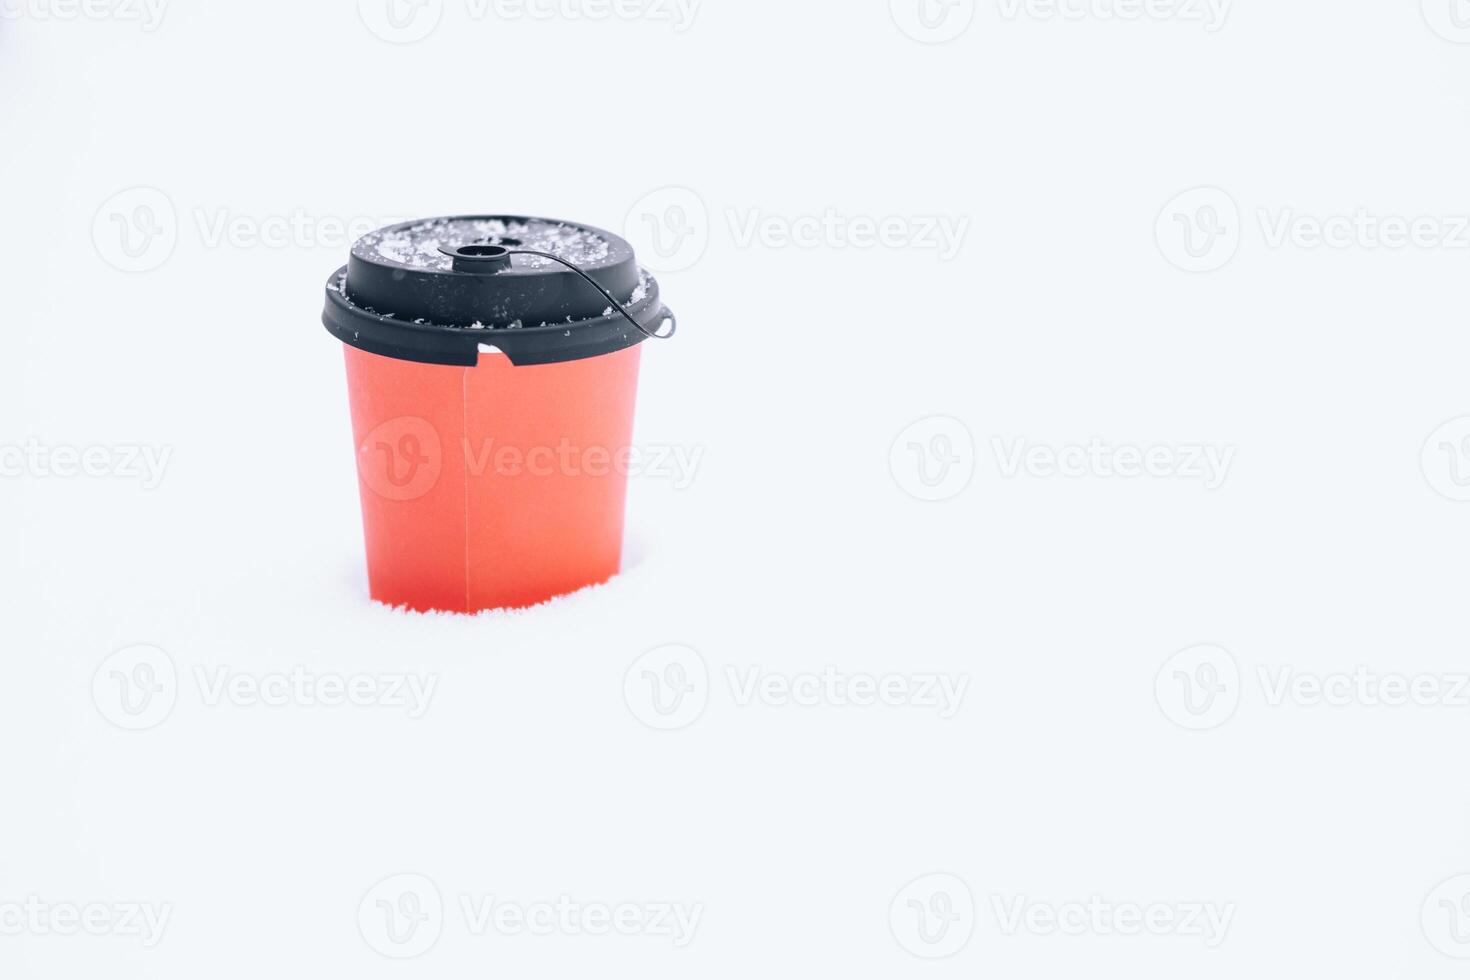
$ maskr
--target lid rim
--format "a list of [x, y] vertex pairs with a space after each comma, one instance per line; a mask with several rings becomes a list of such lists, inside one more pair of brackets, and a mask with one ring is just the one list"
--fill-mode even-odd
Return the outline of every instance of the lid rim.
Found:
[[[345, 265], [328, 279], [322, 321], [327, 331], [345, 344], [373, 353], [411, 362], [471, 367], [478, 363], [481, 345], [493, 346], [505, 354], [517, 367], [579, 360], [623, 350], [650, 338], [634, 328], [617, 311], [605, 316], [535, 326], [479, 328], [407, 320], [391, 315], [374, 313], [356, 305], [342, 290], [349, 269]], [[624, 307], [637, 323], [654, 333], [671, 314], [663, 306], [658, 282], [649, 275], [646, 296], [638, 303]]]

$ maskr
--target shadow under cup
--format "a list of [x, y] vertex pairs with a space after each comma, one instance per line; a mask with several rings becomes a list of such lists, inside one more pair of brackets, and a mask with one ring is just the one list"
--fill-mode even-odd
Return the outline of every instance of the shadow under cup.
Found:
[[494, 216], [433, 219], [388, 227], [358, 240], [349, 263], [328, 283], [325, 325], [344, 345], [372, 599], [419, 611], [471, 612], [532, 606], [610, 579], [620, 570], [628, 471], [642, 342], [673, 317], [660, 302], [657, 283], [640, 270], [626, 241], [601, 230], [547, 219]]

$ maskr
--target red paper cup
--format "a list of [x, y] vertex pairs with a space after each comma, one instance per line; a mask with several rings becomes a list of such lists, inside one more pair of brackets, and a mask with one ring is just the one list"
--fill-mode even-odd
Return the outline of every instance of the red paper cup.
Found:
[[363, 238], [328, 286], [325, 325], [344, 343], [372, 598], [419, 611], [467, 612], [531, 606], [612, 578], [620, 569], [627, 476], [642, 341], [674, 320], [659, 299], [657, 283], [639, 270], [628, 243], [605, 231], [547, 219], [466, 216], [396, 225]]

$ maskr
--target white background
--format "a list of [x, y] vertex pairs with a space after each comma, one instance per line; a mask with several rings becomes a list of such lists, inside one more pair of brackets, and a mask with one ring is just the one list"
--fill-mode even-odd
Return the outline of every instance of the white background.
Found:
[[[172, 0], [153, 22], [129, 1], [0, 0], [0, 236], [5, 346], [0, 361], [0, 593], [5, 599], [0, 717], [0, 974], [8, 978], [261, 976], [480, 977], [800, 975], [978, 977], [1462, 976], [1470, 935], [1465, 612], [1470, 517], [1470, 344], [1465, 318], [1470, 9], [1460, 0], [1192, 3], [1075, 1], [1065, 10], [993, 0], [917, 9], [917, 1], [705, 0], [684, 23], [650, 0], [626, 17], [433, 1], [394, 36], [383, 3]], [[340, 347], [319, 326], [324, 281], [347, 253], [344, 222], [496, 210], [562, 216], [629, 233], [682, 319], [678, 340], [645, 348], [637, 441], [703, 454], [687, 488], [652, 473], [633, 480], [626, 574], [605, 587], [522, 615], [410, 616], [368, 603]], [[702, 915], [682, 949], [670, 935], [479, 930], [462, 905], [686, 905]], [[211, 696], [215, 680], [296, 670], [319, 680], [416, 674], [437, 684], [427, 710]], [[791, 680], [828, 669], [914, 692], [933, 674], [966, 686], [953, 718], [922, 701], [864, 706], [824, 690], [809, 705], [743, 694], [749, 674]], [[1223, 936], [1170, 927], [1139, 935], [1103, 919], [1049, 932], [1045, 915], [1094, 900], [1170, 918], [1197, 903], [1230, 915]], [[1149, 476], [1068, 452], [1096, 441], [1104, 450], [1170, 448]], [[103, 935], [68, 935], [26, 907], [92, 909]], [[661, 717], [644, 682], [682, 665], [687, 701]], [[114, 917], [130, 902], [170, 915], [156, 944]], [[104, 449], [92, 476], [37, 461], [37, 451]], [[408, 891], [422, 899], [416, 930], [386, 934], [387, 912]], [[140, 447], [170, 454], [156, 487], [121, 462]], [[1220, 481], [1182, 464], [1192, 446], [1230, 454]], [[1371, 682], [1319, 704], [1309, 686], [1360, 670]], [[831, 212], [840, 231], [797, 245], [780, 234]], [[1423, 703], [1383, 703], [1383, 678], [1419, 679]], [[955, 255], [927, 246], [933, 218], [966, 228]], [[254, 238], [289, 219], [307, 229], [292, 240]], [[891, 241], [873, 245], [862, 226], [892, 217]], [[1418, 241], [1385, 244], [1420, 217]]]

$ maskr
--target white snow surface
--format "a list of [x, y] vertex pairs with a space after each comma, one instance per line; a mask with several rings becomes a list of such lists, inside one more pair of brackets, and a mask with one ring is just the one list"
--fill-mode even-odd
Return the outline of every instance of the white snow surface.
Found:
[[[489, 244], [547, 252], [579, 266], [588, 266], [606, 259], [610, 251], [609, 241], [594, 231], [568, 224], [538, 220], [466, 219], [441, 219], [428, 220], [395, 230], [383, 229], [364, 236], [353, 246], [356, 254], [415, 269], [448, 270], [452, 260], [439, 249], [454, 248], [470, 244]], [[556, 263], [534, 256], [512, 255], [512, 266], [539, 269]]]

